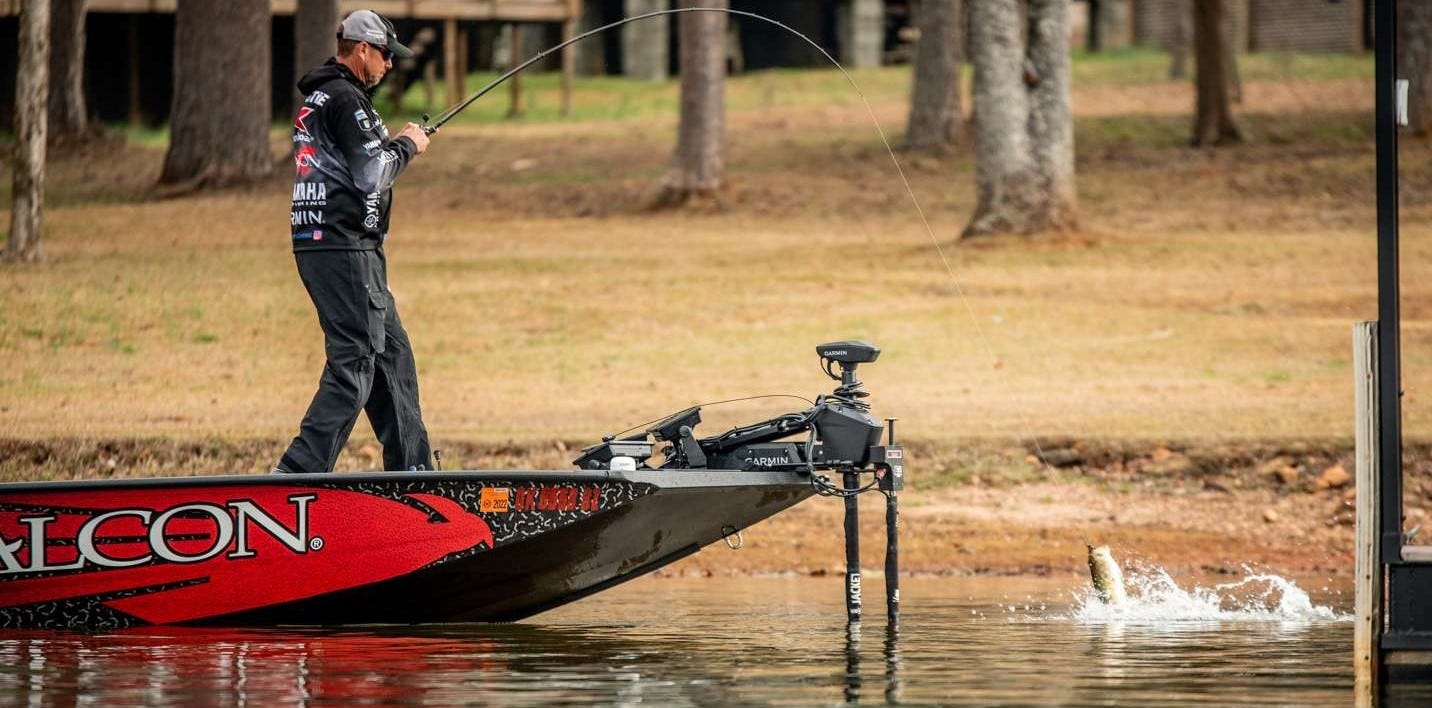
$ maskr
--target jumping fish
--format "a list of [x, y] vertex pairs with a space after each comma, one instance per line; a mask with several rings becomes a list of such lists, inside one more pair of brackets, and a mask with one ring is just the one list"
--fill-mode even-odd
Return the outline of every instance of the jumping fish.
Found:
[[1086, 544], [1092, 583], [1101, 600], [1107, 605], [1120, 606], [1126, 602], [1126, 594], [1122, 572], [1107, 545], [1095, 547]]

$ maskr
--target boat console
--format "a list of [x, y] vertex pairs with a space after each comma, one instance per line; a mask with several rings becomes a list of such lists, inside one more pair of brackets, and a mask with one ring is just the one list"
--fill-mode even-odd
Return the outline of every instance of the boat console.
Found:
[[[701, 406], [689, 407], [664, 418], [639, 433], [628, 437], [606, 436], [602, 442], [585, 448], [574, 464], [584, 470], [623, 469], [698, 469], [790, 471], [811, 473], [814, 484], [830, 484], [828, 479], [816, 474], [821, 471], [841, 472], [867, 470], [876, 473], [884, 489], [897, 490], [903, 486], [902, 454], [891, 438], [887, 445], [878, 444], [885, 426], [871, 414], [866, 392], [857, 376], [857, 366], [878, 360], [880, 348], [865, 341], [850, 340], [823, 344], [815, 348], [827, 375], [840, 383], [832, 393], [819, 395], [811, 407], [731, 429], [717, 435], [701, 438], [695, 431], [701, 420]], [[662, 461], [651, 464], [659, 444]]]

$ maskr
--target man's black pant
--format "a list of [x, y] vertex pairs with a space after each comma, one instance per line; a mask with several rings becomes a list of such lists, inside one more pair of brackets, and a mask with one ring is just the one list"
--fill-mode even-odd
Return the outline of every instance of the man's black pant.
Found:
[[319, 386], [296, 436], [278, 465], [287, 472], [331, 472], [361, 410], [366, 412], [382, 447], [385, 470], [406, 470], [430, 465], [430, 446], [419, 408], [416, 368], [411, 346], [387, 286], [386, 261], [382, 250], [370, 251], [312, 251], [295, 254], [299, 274], [316, 309], [325, 338], [326, 362]]

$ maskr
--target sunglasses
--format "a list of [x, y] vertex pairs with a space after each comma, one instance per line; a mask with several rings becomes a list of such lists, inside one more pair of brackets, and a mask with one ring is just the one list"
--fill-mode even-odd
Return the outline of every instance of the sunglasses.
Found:
[[391, 61], [394, 56], [394, 51], [387, 47], [374, 44], [370, 42], [364, 42], [367, 44], [378, 52], [384, 61]]

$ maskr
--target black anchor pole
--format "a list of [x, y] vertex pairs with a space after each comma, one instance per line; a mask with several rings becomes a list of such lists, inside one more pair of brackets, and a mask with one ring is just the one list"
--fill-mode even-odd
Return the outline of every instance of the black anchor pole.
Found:
[[845, 517], [844, 522], [846, 561], [845, 584], [847, 617], [848, 623], [858, 623], [861, 619], [862, 609], [858, 518], [858, 500], [859, 478], [857, 473], [852, 470], [844, 472], [843, 481], [846, 494], [844, 498]]
[[893, 626], [897, 626], [899, 621], [899, 572], [898, 551], [899, 547], [898, 534], [898, 498], [896, 492], [887, 492], [886, 497], [886, 534], [885, 581], [888, 622]]
[[[898, 514], [898, 488], [893, 479], [881, 487], [889, 489], [883, 493], [886, 498], [886, 534], [885, 581], [888, 620], [890, 627], [897, 628], [899, 621], [899, 564], [898, 557], [899, 547]], [[887, 418], [888, 447], [895, 447], [895, 418]], [[893, 475], [894, 471], [888, 468], [881, 470], [884, 475]]]

